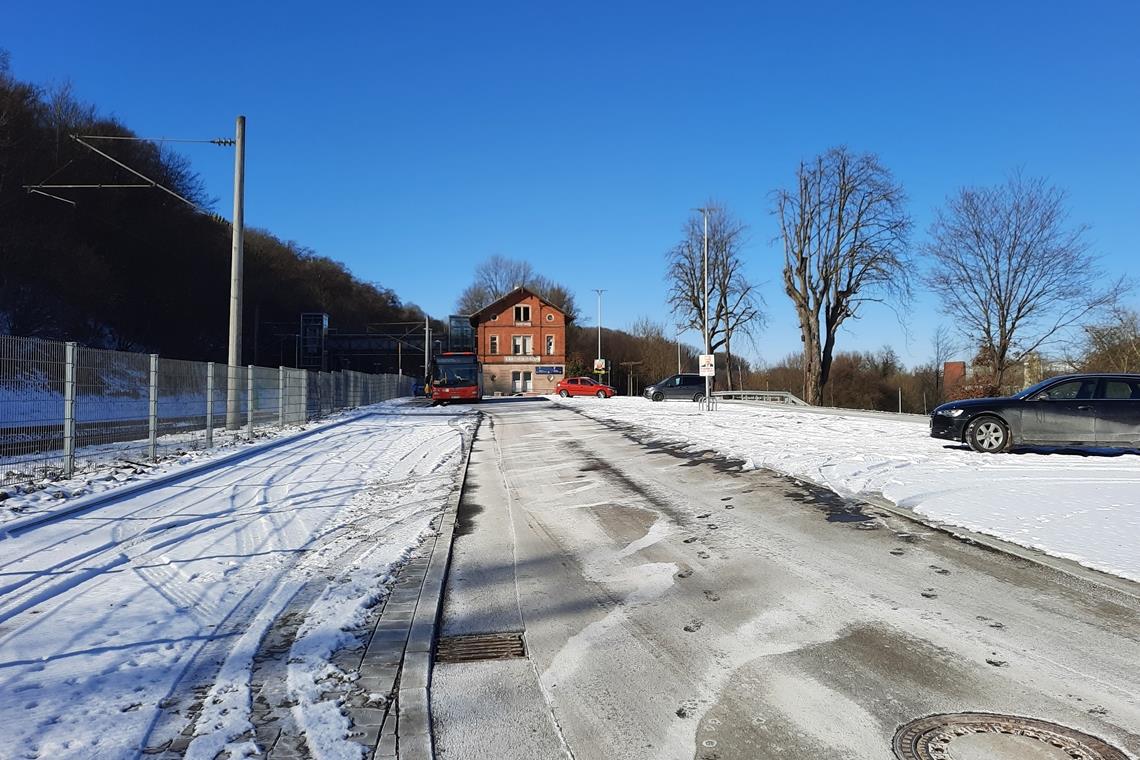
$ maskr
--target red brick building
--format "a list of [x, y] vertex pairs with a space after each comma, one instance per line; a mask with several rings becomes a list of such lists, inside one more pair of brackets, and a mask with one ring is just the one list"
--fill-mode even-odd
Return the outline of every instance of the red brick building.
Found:
[[552, 393], [555, 386], [565, 375], [566, 325], [564, 313], [554, 305], [527, 289], [519, 287], [472, 315], [470, 319], [475, 331], [476, 351], [483, 366], [484, 394], [510, 395], [515, 393], [538, 394]]

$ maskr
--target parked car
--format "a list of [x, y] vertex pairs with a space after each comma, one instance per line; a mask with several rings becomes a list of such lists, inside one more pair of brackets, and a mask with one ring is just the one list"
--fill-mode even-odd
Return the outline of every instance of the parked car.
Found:
[[1079, 374], [1054, 377], [1032, 386], [1008, 398], [967, 399], [945, 403], [932, 411], [929, 434], [933, 437], [965, 442], [975, 451], [990, 453], [1006, 452], [1015, 446], [1036, 445], [1055, 447], [1084, 446], [1140, 448], [1140, 374]]
[[643, 396], [653, 401], [662, 401], [666, 399], [676, 399], [691, 400], [695, 402], [701, 401], [705, 395], [705, 378], [697, 374], [681, 373], [669, 377], [645, 388]]
[[595, 396], [599, 398], [609, 398], [617, 394], [613, 387], [601, 384], [588, 377], [575, 377], [573, 378], [565, 378], [556, 385], [555, 392], [563, 398], [571, 396]]

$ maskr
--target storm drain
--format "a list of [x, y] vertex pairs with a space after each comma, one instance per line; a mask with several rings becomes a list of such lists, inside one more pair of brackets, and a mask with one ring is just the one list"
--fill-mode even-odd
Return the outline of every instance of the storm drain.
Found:
[[968, 760], [972, 758], [998, 760], [1031, 758], [1066, 760], [1129, 760], [1127, 755], [1096, 737], [1058, 724], [1030, 718], [988, 713], [960, 713], [928, 716], [902, 726], [894, 737], [894, 753], [901, 760]]
[[522, 632], [497, 633], [443, 637], [438, 640], [436, 648], [436, 660], [443, 662], [463, 662], [493, 659], [521, 658], [526, 656], [526, 650]]

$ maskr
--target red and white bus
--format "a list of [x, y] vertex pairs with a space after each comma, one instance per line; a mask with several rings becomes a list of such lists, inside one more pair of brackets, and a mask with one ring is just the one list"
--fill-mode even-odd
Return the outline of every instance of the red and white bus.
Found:
[[476, 354], [472, 352], [444, 352], [434, 357], [431, 364], [430, 393], [433, 405], [458, 401], [479, 402], [482, 396], [482, 368]]

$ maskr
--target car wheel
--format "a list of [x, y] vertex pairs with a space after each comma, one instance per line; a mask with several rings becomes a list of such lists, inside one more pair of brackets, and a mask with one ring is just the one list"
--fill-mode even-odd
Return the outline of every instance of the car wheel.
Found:
[[982, 415], [969, 422], [965, 434], [965, 440], [974, 451], [982, 453], [1000, 453], [1009, 450], [1011, 437], [1008, 426], [999, 418], [988, 415]]
[[559, 391], [559, 395], [563, 398], [567, 398], [569, 396], [569, 392], [565, 389]]
[[664, 400], [664, 395], [660, 392], [655, 392], [652, 396], [652, 401], [656, 402], [660, 402]]
[[602, 399], [607, 398], [607, 395], [605, 391], [601, 390], [600, 390], [595, 394], [598, 398]]
[[704, 392], [699, 392], [694, 395], [692, 400], [699, 403], [704, 400], [705, 396]]

